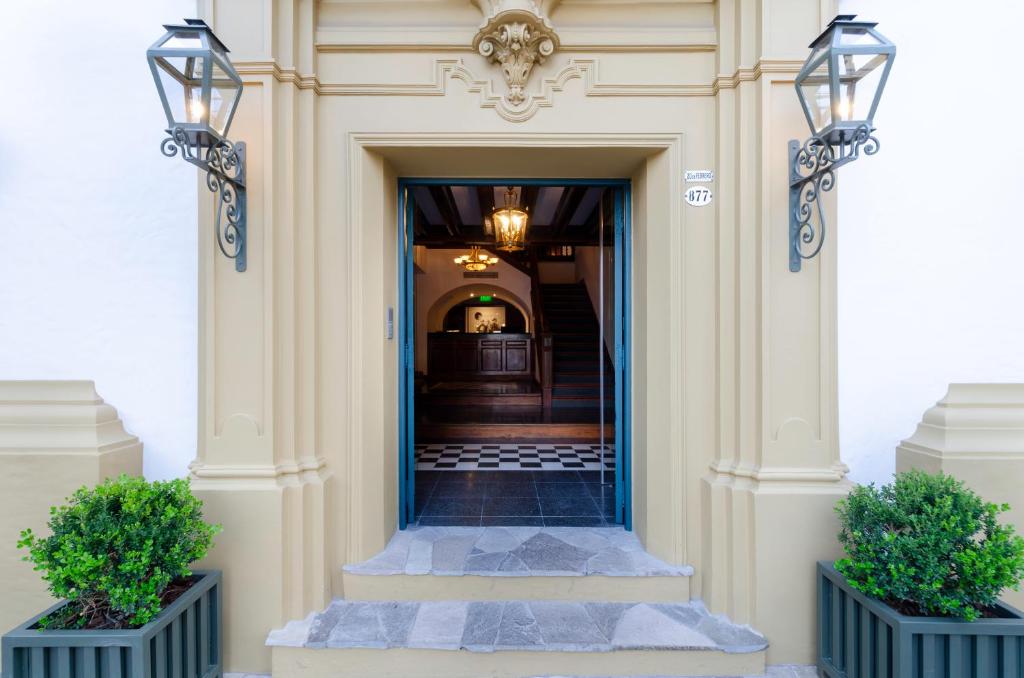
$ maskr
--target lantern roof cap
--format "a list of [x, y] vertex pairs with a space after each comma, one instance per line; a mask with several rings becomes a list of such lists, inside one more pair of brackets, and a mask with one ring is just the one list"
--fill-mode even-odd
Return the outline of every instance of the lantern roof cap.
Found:
[[199, 30], [205, 32], [213, 43], [221, 50], [226, 53], [230, 51], [226, 46], [216, 35], [206, 22], [202, 19], [190, 18], [185, 18], [183, 24], [164, 24], [163, 27], [169, 32], [174, 32], [180, 30]]
[[809, 46], [811, 48], [817, 47], [823, 43], [827, 42], [836, 28], [855, 27], [871, 29], [877, 26], [877, 22], [863, 21], [855, 21], [856, 14], [841, 14], [833, 18], [825, 29]]

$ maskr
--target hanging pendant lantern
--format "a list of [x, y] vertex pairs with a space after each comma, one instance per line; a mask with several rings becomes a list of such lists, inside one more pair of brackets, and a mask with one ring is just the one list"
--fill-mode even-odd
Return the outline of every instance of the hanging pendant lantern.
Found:
[[504, 208], [495, 210], [491, 217], [498, 249], [505, 251], [522, 251], [525, 247], [525, 238], [529, 217], [526, 211], [518, 208], [515, 191], [510, 185], [506, 191]]

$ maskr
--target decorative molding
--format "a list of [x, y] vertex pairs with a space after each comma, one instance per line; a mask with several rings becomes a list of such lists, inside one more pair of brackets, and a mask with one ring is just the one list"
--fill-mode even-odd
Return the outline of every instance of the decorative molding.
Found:
[[740, 67], [732, 75], [720, 74], [716, 77], [712, 85], [715, 94], [722, 90], [735, 89], [740, 83], [760, 80], [763, 75], [774, 75], [778, 74], [795, 76], [803, 65], [804, 61], [784, 60], [760, 60], [752, 67]]
[[601, 81], [598, 59], [570, 59], [562, 69], [541, 81], [537, 92], [525, 94], [523, 103], [517, 106], [509, 104], [505, 97], [495, 92], [491, 81], [479, 78], [466, 66], [461, 58], [435, 59], [434, 79], [430, 82], [396, 83], [322, 83], [315, 74], [299, 74], [295, 68], [280, 68], [276, 62], [241, 62], [234, 64], [248, 84], [256, 84], [253, 78], [270, 76], [279, 82], [292, 84], [301, 90], [313, 90], [317, 95], [332, 96], [445, 96], [448, 92], [448, 81], [457, 79], [465, 84], [468, 91], [479, 95], [481, 108], [492, 108], [503, 118], [511, 122], [521, 122], [532, 118], [539, 109], [553, 106], [553, 93], [561, 92], [569, 81], [582, 78], [585, 96], [603, 97], [676, 97], [715, 96], [722, 90], [735, 89], [740, 83], [757, 81], [767, 74], [795, 75], [804, 62], [785, 60], [763, 60], [751, 67], [738, 68], [732, 75], [719, 75], [709, 84], [657, 83], [614, 83]]
[[527, 101], [526, 86], [535, 64], [542, 64], [559, 47], [559, 38], [544, 14], [541, 6], [531, 0], [489, 0], [490, 14], [473, 39], [472, 47], [490, 62], [500, 64], [503, 76], [508, 88], [504, 98], [511, 107], [523, 106]]
[[[594, 26], [593, 28], [560, 28], [558, 34], [560, 39], [559, 52], [612, 53], [656, 52], [669, 53], [713, 53], [718, 49], [713, 29], [683, 29], [678, 31], [656, 28], [646, 30], [630, 29], [629, 33]], [[441, 52], [472, 53], [469, 37], [473, 30], [447, 31], [427, 30], [404, 26], [401, 31], [360, 30], [355, 28], [319, 30], [315, 47], [319, 54], [386, 52]], [[416, 34], [416, 42], [410, 42], [409, 34]]]
[[1024, 383], [954, 383], [949, 385], [946, 395], [925, 412], [913, 435], [900, 443], [896, 450], [897, 466], [906, 460], [912, 460], [915, 454], [942, 460], [970, 461], [1008, 459], [1024, 460]]

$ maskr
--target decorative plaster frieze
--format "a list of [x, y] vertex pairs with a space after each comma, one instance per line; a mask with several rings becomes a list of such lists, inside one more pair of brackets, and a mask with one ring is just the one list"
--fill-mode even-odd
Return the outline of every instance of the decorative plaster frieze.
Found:
[[543, 13], [543, 4], [529, 0], [490, 0], [485, 3], [480, 3], [482, 10], [486, 4], [491, 12], [473, 39], [473, 48], [490, 62], [499, 64], [508, 89], [504, 98], [513, 108], [527, 104], [526, 85], [535, 64], [542, 64], [559, 47], [559, 38]]
[[716, 96], [720, 90], [735, 89], [740, 83], [757, 81], [764, 75], [795, 75], [804, 62], [784, 60], [763, 60], [751, 67], [741, 68], [731, 75], [718, 75], [711, 84], [603, 82], [600, 78], [598, 59], [570, 59], [562, 69], [541, 81], [537, 92], [525, 95], [521, 103], [515, 106], [495, 90], [491, 81], [477, 77], [459, 58], [435, 60], [434, 79], [429, 82], [391, 83], [322, 83], [315, 74], [299, 74], [294, 68], [281, 68], [274, 62], [241, 62], [235, 66], [248, 83], [257, 84], [252, 79], [261, 76], [271, 76], [279, 82], [294, 84], [299, 90], [313, 90], [317, 95], [334, 96], [444, 96], [448, 94], [448, 81], [459, 80], [465, 84], [469, 92], [479, 94], [481, 108], [492, 108], [504, 119], [514, 122], [529, 120], [539, 109], [553, 106], [554, 93], [562, 91], [569, 81], [583, 79], [584, 96], [607, 97], [675, 97]]

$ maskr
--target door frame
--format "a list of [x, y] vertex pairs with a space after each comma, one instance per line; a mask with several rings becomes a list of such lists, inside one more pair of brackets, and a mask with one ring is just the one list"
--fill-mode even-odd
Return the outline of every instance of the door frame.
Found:
[[631, 348], [632, 218], [631, 183], [630, 179], [502, 178], [442, 178], [398, 177], [397, 239], [397, 261], [399, 300], [396, 337], [400, 340], [398, 355], [399, 389], [398, 435], [399, 445], [399, 528], [405, 530], [415, 517], [415, 323], [413, 249], [414, 244], [413, 213], [416, 206], [409, 191], [417, 186], [462, 185], [574, 186], [581, 185], [615, 189], [613, 198], [615, 263], [614, 282], [616, 333], [613, 361], [616, 375], [615, 388], [615, 508], [616, 520], [627, 530], [632, 530], [631, 453]]

